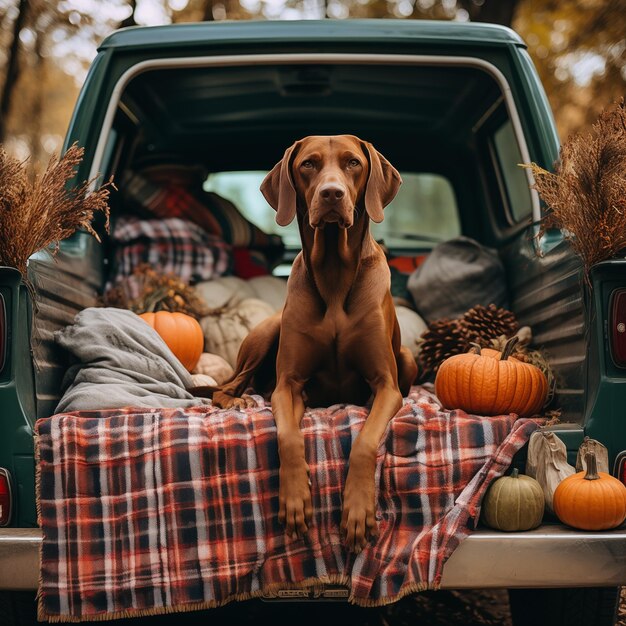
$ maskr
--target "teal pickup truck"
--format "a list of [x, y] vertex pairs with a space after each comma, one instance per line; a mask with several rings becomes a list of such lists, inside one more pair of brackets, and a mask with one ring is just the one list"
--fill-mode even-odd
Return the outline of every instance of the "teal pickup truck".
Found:
[[[542, 208], [527, 171], [517, 165], [533, 161], [549, 169], [558, 157], [559, 142], [547, 100], [523, 41], [511, 30], [493, 25], [419, 21], [337, 21], [209, 23], [125, 29], [112, 34], [100, 46], [77, 103], [64, 146], [77, 142], [86, 152], [76, 179], [114, 175], [121, 192], [112, 197], [112, 219], [123, 210], [123, 183], [136, 163], [181, 154], [210, 172], [205, 187], [226, 194], [230, 188], [249, 195], [252, 217], [270, 224], [272, 210], [262, 205], [257, 185], [295, 139], [312, 134], [353, 134], [370, 140], [401, 172], [405, 182], [397, 203], [375, 233], [397, 254], [426, 254], [436, 241], [463, 234], [497, 250], [506, 269], [510, 306], [521, 322], [533, 328], [535, 343], [546, 351], [557, 377], [561, 421], [554, 429], [567, 445], [571, 463], [585, 434], [607, 445], [613, 474], [626, 481], [626, 350], [622, 333], [626, 316], [626, 260], [618, 259], [598, 264], [591, 273], [592, 291], [583, 290], [581, 265], [558, 230], [537, 237]], [[111, 248], [81, 231], [63, 242], [55, 261], [43, 253], [32, 256], [28, 269], [38, 295], [38, 307], [33, 306], [16, 270], [0, 267], [0, 521], [0, 623], [25, 625], [34, 613], [33, 592], [37, 588], [39, 533], [36, 514], [33, 427], [36, 418], [54, 414], [67, 361], [51, 336], [84, 308], [95, 304], [107, 281]], [[626, 527], [603, 533], [574, 531], [553, 522], [531, 532], [507, 533], [478, 529], [458, 548], [445, 567], [442, 585], [447, 588], [509, 588], [514, 624], [614, 624], [619, 585], [626, 585]], [[282, 268], [287, 271], [298, 244], [282, 231], [286, 244]]]

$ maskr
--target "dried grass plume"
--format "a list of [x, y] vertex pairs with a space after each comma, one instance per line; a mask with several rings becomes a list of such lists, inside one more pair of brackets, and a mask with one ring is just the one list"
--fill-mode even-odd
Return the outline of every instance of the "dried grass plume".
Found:
[[582, 259], [586, 275], [594, 264], [616, 256], [626, 248], [626, 111], [623, 97], [618, 104], [605, 110], [594, 125], [590, 134], [571, 136], [563, 145], [560, 152], [560, 161], [554, 174], [533, 163], [529, 166], [532, 170], [535, 180], [535, 188], [550, 210], [543, 223], [543, 228], [561, 228], [575, 251]]
[[43, 174], [38, 176], [31, 182], [27, 175], [25, 163], [12, 158], [0, 147], [0, 265], [15, 267], [22, 273], [24, 281], [28, 283], [26, 271], [28, 258], [37, 251], [52, 247], [52, 253], [56, 253], [60, 241], [70, 236], [80, 227], [99, 239], [91, 224], [95, 214], [99, 212], [105, 215], [107, 233], [109, 225], [109, 211], [108, 200], [112, 181], [90, 193], [91, 180], [74, 187], [68, 187], [68, 181], [72, 179], [83, 156], [83, 150], [74, 143], [61, 158], [52, 158]]
[[149, 264], [142, 264], [134, 269], [133, 273], [108, 290], [102, 298], [102, 305], [128, 309], [138, 314], [157, 311], [182, 312], [199, 320], [211, 312], [208, 306], [198, 294], [195, 289], [187, 284], [174, 274], [162, 273], [153, 269]]

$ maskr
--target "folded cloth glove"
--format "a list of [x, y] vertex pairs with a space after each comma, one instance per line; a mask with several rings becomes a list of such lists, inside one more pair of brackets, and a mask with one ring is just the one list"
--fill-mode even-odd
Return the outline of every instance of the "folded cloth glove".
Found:
[[66, 389], [55, 412], [110, 409], [132, 406], [136, 407], [183, 408], [202, 405], [211, 402], [193, 396], [185, 390], [192, 385], [191, 376], [154, 329], [133, 312], [115, 308], [86, 308], [77, 315], [72, 324], [54, 334], [55, 341], [69, 352], [77, 362], [68, 369], [63, 384]]

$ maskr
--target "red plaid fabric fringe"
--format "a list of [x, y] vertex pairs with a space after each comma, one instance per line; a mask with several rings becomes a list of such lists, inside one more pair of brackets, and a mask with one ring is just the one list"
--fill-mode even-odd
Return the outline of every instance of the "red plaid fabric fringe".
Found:
[[471, 531], [471, 521], [478, 513], [481, 499], [490, 481], [504, 473], [515, 455], [539, 424], [536, 420], [516, 419], [514, 415], [484, 418], [442, 409], [430, 388], [415, 387], [390, 425], [379, 452], [376, 471], [379, 538], [356, 557], [344, 549], [339, 532], [342, 492], [351, 445], [367, 416], [368, 408], [346, 405], [307, 411], [302, 423], [311, 475], [314, 523], [305, 540], [287, 539], [278, 521], [278, 461], [275, 426], [270, 409], [222, 410], [210, 407], [187, 409], [132, 409], [61, 414], [37, 421], [38, 507], [43, 535], [39, 612], [40, 620], [61, 621], [104, 619], [207, 608], [288, 586], [310, 586], [324, 581], [348, 585], [352, 602], [366, 606], [386, 604], [419, 589], [438, 588], [446, 558]]

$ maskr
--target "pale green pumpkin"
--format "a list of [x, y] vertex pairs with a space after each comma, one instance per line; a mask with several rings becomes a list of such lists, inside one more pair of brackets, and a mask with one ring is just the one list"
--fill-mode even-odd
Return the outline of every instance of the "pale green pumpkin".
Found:
[[485, 524], [493, 529], [512, 532], [530, 530], [540, 525], [544, 512], [544, 495], [541, 487], [537, 481], [529, 476], [519, 474], [518, 470], [514, 469], [510, 476], [503, 476], [494, 481], [489, 488], [483, 500], [481, 518]]

